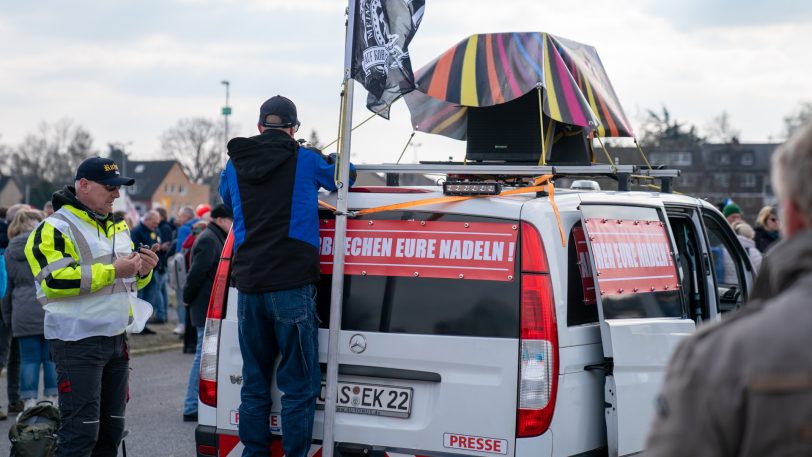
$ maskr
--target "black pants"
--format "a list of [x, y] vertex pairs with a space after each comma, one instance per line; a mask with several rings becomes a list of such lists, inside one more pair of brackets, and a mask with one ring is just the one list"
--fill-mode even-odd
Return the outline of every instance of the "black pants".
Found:
[[111, 337], [91, 337], [76, 341], [49, 340], [51, 355], [56, 364], [59, 393], [59, 407], [62, 421], [58, 434], [58, 449], [55, 457], [116, 457], [124, 429], [129, 367], [129, 359], [126, 335]]

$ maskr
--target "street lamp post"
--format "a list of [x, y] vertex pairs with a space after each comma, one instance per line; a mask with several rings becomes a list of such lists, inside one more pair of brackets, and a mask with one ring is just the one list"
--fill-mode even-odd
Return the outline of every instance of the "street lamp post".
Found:
[[224, 117], [224, 143], [227, 149], [228, 137], [229, 139], [228, 130], [228, 117], [231, 113], [231, 108], [229, 105], [229, 95], [230, 81], [224, 80], [220, 82], [225, 86], [226, 94], [226, 98], [225, 105], [222, 109], [222, 113]]

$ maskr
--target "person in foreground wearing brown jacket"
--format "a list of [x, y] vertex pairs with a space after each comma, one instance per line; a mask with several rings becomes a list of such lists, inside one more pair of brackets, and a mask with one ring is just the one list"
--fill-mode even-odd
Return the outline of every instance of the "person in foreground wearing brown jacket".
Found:
[[774, 247], [766, 257], [749, 303], [717, 324], [705, 327], [681, 343], [671, 360], [648, 438], [645, 456], [747, 456], [812, 456], [812, 182], [812, 123], [777, 149], [772, 158], [772, 179], [782, 208], [782, 235], [785, 240]]

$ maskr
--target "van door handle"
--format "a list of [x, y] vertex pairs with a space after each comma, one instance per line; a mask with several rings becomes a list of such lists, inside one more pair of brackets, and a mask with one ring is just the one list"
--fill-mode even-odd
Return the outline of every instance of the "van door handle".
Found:
[[706, 273], [706, 276], [711, 276], [711, 266], [709, 257], [707, 253], [702, 253], [702, 258]]
[[606, 359], [603, 363], [592, 364], [584, 366], [584, 371], [601, 371], [610, 376], [613, 372], [613, 359]]

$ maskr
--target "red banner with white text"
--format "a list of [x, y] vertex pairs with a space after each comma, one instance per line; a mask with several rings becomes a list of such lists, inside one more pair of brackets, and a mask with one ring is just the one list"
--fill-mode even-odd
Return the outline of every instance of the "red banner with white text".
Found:
[[673, 290], [680, 287], [671, 251], [671, 246], [663, 223], [659, 221], [641, 220], [595, 219], [585, 220], [587, 234], [589, 238], [600, 291], [601, 295], [617, 295], [626, 293], [659, 292]]
[[[345, 247], [345, 274], [354, 275], [396, 276], [511, 281], [515, 278], [514, 265], [518, 227], [511, 223], [369, 220], [348, 220]], [[320, 225], [320, 265], [322, 274], [332, 274], [333, 264], [335, 220], [321, 220]]]

